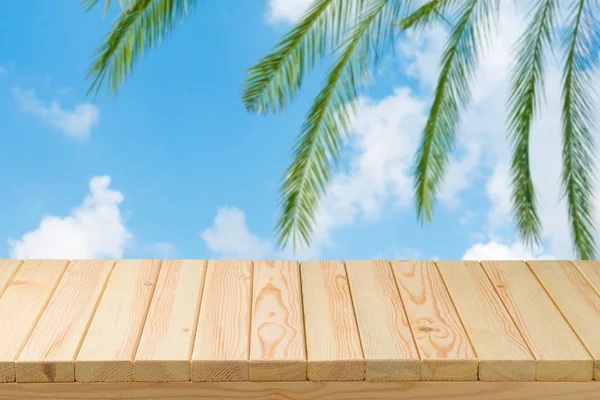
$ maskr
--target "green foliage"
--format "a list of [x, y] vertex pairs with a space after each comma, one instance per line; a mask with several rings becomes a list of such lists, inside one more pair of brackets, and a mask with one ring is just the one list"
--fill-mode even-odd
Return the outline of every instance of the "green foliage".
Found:
[[331, 163], [339, 162], [344, 134], [350, 129], [352, 113], [355, 109], [355, 102], [366, 79], [369, 66], [375, 64], [383, 49], [392, 42], [393, 28], [400, 11], [397, 3], [387, 0], [376, 0], [366, 9], [344, 43], [322, 89], [317, 96], [309, 112], [301, 134], [294, 150], [294, 159], [287, 171], [286, 178], [281, 189], [282, 214], [277, 229], [280, 245], [285, 246], [291, 237], [294, 247], [300, 242], [305, 245], [309, 244], [319, 199], [324, 193], [330, 177]]
[[[449, 28], [449, 36], [440, 61], [440, 73], [414, 164], [416, 210], [420, 222], [432, 221], [436, 200], [461, 123], [462, 117], [471, 99], [470, 86], [474, 78], [480, 52], [493, 33], [493, 27], [499, 13], [499, 0], [429, 0], [416, 3], [410, 0], [314, 0], [313, 4], [294, 27], [281, 40], [270, 53], [250, 68], [243, 89], [243, 101], [248, 111], [263, 114], [284, 110], [295, 100], [304, 80], [326, 57], [333, 55], [334, 60], [323, 85], [308, 113], [293, 151], [293, 159], [286, 172], [280, 193], [281, 216], [276, 229], [280, 245], [285, 246], [288, 242], [310, 244], [319, 202], [325, 194], [332, 170], [340, 162], [344, 138], [351, 128], [351, 121], [357, 110], [357, 99], [362, 92], [370, 70], [376, 67], [380, 58], [392, 49], [398, 35], [409, 30], [420, 32], [438, 23]], [[592, 74], [598, 71], [597, 51], [600, 47], [598, 0], [568, 0], [569, 14], [565, 21], [557, 21], [560, 0], [531, 0], [531, 11], [526, 29], [517, 44], [511, 75], [507, 127], [513, 150], [511, 168], [514, 221], [521, 238], [529, 246], [539, 245], [542, 235], [541, 223], [537, 212], [536, 193], [531, 175], [529, 151], [531, 131], [543, 97], [546, 54], [553, 49], [555, 33], [563, 32], [562, 127], [563, 137], [562, 184], [567, 203], [574, 247], [581, 259], [595, 258], [592, 184], [594, 175], [595, 147], [592, 133], [595, 129]], [[195, 0], [120, 0], [122, 11], [105, 44], [99, 49], [88, 76], [93, 82], [89, 90], [97, 92], [106, 78], [108, 86], [113, 93], [130, 77], [133, 67], [146, 51], [153, 49], [196, 4]], [[100, 0], [83, 0], [84, 7], [92, 9]], [[112, 0], [105, 0], [105, 14]]]
[[562, 183], [568, 206], [568, 212], [572, 234], [578, 256], [583, 259], [595, 259], [595, 253], [592, 193], [595, 145], [591, 131], [596, 128], [592, 117], [596, 109], [590, 92], [593, 87], [592, 76], [593, 68], [597, 66], [597, 52], [599, 47], [598, 22], [595, 15], [598, 11], [598, 3], [593, 0], [579, 0], [573, 2], [569, 26], [571, 27], [564, 40], [565, 58], [563, 70], [563, 90], [562, 94], [563, 104], [562, 116], [563, 140], [563, 164]]
[[[157, 46], [172, 30], [197, 4], [199, 0], [120, 0], [123, 9], [118, 18], [106, 41], [96, 52], [95, 61], [88, 72], [87, 78], [93, 80], [88, 92], [97, 93], [106, 78], [111, 91], [115, 94], [120, 86], [131, 76], [134, 66], [143, 55], [147, 51]], [[95, 5], [100, 0], [84, 0], [83, 5], [89, 9]], [[112, 0], [106, 0], [105, 13], [110, 6]]]
[[[82, 4], [84, 8], [88, 11], [95, 7], [99, 1], [100, 0], [83, 0]], [[124, 9], [128, 8], [133, 2], [135, 0], [119, 0], [120, 5]], [[112, 3], [112, 0], [105, 0], [104, 13], [105, 16], [108, 12]]]
[[277, 44], [271, 53], [263, 58], [255, 65], [248, 70], [248, 75], [243, 90], [243, 101], [248, 111], [258, 113], [275, 112], [286, 108], [289, 102], [293, 101], [302, 84], [303, 78], [312, 71], [314, 67], [334, 49], [338, 46], [347, 31], [352, 18], [363, 10], [365, 0], [315, 0], [296, 26]]
[[489, 25], [484, 25], [480, 22], [488, 17], [493, 6], [497, 6], [497, 1], [475, 0], [469, 0], [461, 3], [459, 11], [459, 18], [452, 31], [442, 57], [442, 66], [429, 117], [424, 129], [421, 143], [416, 155], [415, 168], [415, 190], [417, 206], [417, 215], [420, 220], [431, 220], [437, 193], [447, 166], [449, 154], [453, 150], [454, 139], [461, 120], [462, 113], [469, 102], [471, 96], [469, 83], [474, 76], [481, 32], [476, 29], [483, 27], [489, 30]]
[[508, 107], [508, 120], [509, 136], [513, 145], [513, 154], [511, 167], [513, 194], [513, 207], [515, 215], [515, 224], [525, 243], [532, 245], [538, 245], [540, 241], [541, 225], [537, 211], [536, 198], [530, 168], [529, 150], [530, 134], [535, 114], [539, 108], [538, 99], [543, 92], [545, 59], [544, 54], [552, 43], [552, 33], [551, 29], [555, 22], [556, 9], [558, 4], [557, 0], [539, 0], [535, 7], [533, 16], [525, 32], [521, 37], [518, 43], [518, 50], [514, 63]]

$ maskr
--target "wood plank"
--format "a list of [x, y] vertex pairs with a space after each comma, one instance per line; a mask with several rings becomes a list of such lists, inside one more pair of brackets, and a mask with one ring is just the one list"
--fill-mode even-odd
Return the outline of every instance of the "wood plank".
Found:
[[305, 320], [306, 339], [308, 364], [307, 369], [308, 380], [319, 381], [356, 381], [365, 379], [365, 363], [362, 350], [344, 263], [339, 261], [322, 261], [318, 262], [301, 262], [301, 279]]
[[0, 300], [0, 382], [14, 382], [16, 377], [15, 366], [15, 361], [50, 298], [68, 263], [66, 260], [26, 260], [13, 277]]
[[0, 259], [0, 298], [8, 286], [13, 277], [23, 262], [20, 260]]
[[75, 357], [80, 346], [84, 334], [91, 320], [115, 261], [89, 260], [78, 260], [70, 263], [18, 359], [16, 365], [16, 378], [18, 382], [74, 382]]
[[302, 302], [299, 272], [299, 267], [297, 261], [259, 261], [254, 263], [252, 313], [250, 346], [249, 379], [253, 381], [301, 381], [307, 379]]
[[206, 260], [192, 260], [182, 261], [174, 260], [164, 262], [162, 266], [134, 362], [133, 370], [134, 380], [140, 382], [173, 382], [190, 380], [190, 363], [192, 347], [195, 336], [207, 264]]
[[592, 380], [594, 363], [587, 351], [530, 269], [524, 261], [490, 261], [481, 263], [496, 291], [536, 359], [536, 379], [540, 381], [587, 381]]
[[365, 360], [365, 379], [369, 381], [392, 381], [421, 380], [421, 364], [414, 340], [393, 275], [390, 265], [387, 261], [375, 261], [347, 261], [346, 269]]
[[564, 261], [527, 261], [530, 267], [586, 348], [594, 360], [594, 379], [600, 380], [600, 336], [597, 331], [600, 324], [600, 296], [572, 262]]
[[398, 287], [409, 321], [421, 359], [422, 366], [421, 375], [421, 380], [450, 381], [473, 381], [478, 379], [478, 366], [479, 362], [440, 275], [433, 261], [392, 261], [391, 263]]
[[596, 260], [575, 260], [571, 262], [581, 271], [581, 272], [596, 291], [596, 292], [600, 294], [600, 261]]
[[597, 399], [600, 391], [600, 382], [595, 381], [585, 382], [363, 382], [238, 382], [200, 383], [190, 382], [168, 383], [90, 383], [86, 384], [70, 383], [17, 383], [0, 385], [0, 399], [57, 400], [119, 400], [123, 399], [138, 400], [211, 400], [220, 399], [235, 400], [258, 399], [281, 400], [422, 400], [426, 399], [447, 400], [586, 400]]
[[153, 293], [161, 263], [157, 260], [119, 260], [115, 265], [79, 352], [76, 358], [75, 369], [75, 377], [78, 382], [112, 382], [133, 381], [133, 364], [134, 354], [139, 342], [142, 329]]
[[438, 261], [437, 265], [448, 291], [480, 361], [479, 366], [479, 379], [483, 381], [534, 381], [536, 376], [535, 360], [518, 330], [479, 263], [466, 261]]
[[249, 346], [251, 309], [252, 267], [252, 261], [235, 261], [219, 260], [209, 262], [194, 348], [192, 356], [192, 381], [246, 381], [249, 377]]

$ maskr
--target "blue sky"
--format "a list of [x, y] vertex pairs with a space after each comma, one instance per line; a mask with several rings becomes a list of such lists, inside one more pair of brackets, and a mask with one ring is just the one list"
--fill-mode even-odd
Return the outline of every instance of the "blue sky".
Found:
[[137, 67], [132, 78], [114, 98], [103, 90], [96, 99], [84, 96], [89, 83], [84, 79], [94, 52], [106, 35], [118, 9], [103, 20], [100, 8], [85, 14], [78, 1], [40, 1], [8, 2], [0, 18], [0, 43], [0, 170], [3, 191], [0, 200], [0, 257], [129, 258], [318, 258], [325, 259], [426, 258], [455, 259], [572, 257], [564, 203], [559, 202], [560, 139], [555, 111], [559, 90], [549, 85], [549, 114], [538, 122], [533, 154], [534, 178], [539, 184], [541, 216], [547, 219], [543, 247], [532, 252], [519, 244], [511, 227], [508, 164], [509, 154], [503, 122], [510, 45], [518, 35], [523, 10], [505, 9], [498, 39], [483, 61], [474, 90], [474, 101], [466, 119], [432, 224], [421, 228], [415, 217], [410, 169], [435, 79], [437, 60], [446, 32], [437, 29], [419, 37], [403, 37], [395, 53], [386, 58], [361, 101], [362, 105], [345, 151], [344, 166], [334, 175], [329, 193], [318, 213], [319, 222], [312, 247], [296, 255], [277, 249], [273, 232], [279, 213], [277, 206], [278, 189], [301, 123], [322, 80], [327, 63], [311, 76], [297, 101], [283, 114], [263, 117], [246, 113], [241, 100], [241, 85], [247, 68], [268, 52], [307, 6], [307, 0], [208, 1], [197, 9], [173, 35]]

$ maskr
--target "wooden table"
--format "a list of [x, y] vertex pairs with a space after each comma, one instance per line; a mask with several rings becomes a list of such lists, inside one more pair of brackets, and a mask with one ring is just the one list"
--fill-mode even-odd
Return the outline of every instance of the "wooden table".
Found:
[[172, 260], [0, 260], [0, 383], [0, 399], [308, 399], [314, 400], [381, 399], [515, 399], [600, 399], [600, 315], [600, 261], [491, 261], [482, 263], [459, 261], [320, 261], [298, 263], [294, 261]]

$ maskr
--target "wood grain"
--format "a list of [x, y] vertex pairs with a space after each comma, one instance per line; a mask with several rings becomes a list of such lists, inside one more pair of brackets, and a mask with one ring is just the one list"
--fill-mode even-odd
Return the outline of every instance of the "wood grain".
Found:
[[392, 261], [391, 263], [398, 287], [412, 330], [421, 359], [421, 380], [452, 381], [473, 381], [478, 379], [478, 360], [467, 335], [439, 273], [433, 261]]
[[519, 261], [490, 261], [481, 263], [496, 291], [536, 359], [536, 379], [540, 381], [588, 381], [593, 379], [593, 361], [588, 353], [562, 315], [525, 262]]
[[307, 370], [308, 379], [315, 381], [343, 381], [363, 380], [365, 376], [365, 365], [349, 287], [344, 264], [339, 261], [322, 261], [318, 262], [301, 262], [301, 277], [304, 309], [308, 365]]
[[22, 262], [21, 260], [0, 259], [0, 298], [7, 287], [20, 266], [21, 266]]
[[190, 372], [190, 365], [191, 353], [196, 331], [198, 316], [206, 271], [206, 260], [188, 260], [186, 261], [165, 261], [162, 266], [134, 361], [133, 370], [134, 380], [140, 382], [166, 382], [189, 381], [191, 377]]
[[402, 381], [421, 380], [421, 364], [412, 334], [394, 278], [390, 265], [387, 261], [347, 261], [346, 269], [365, 360], [365, 379], [369, 381]]
[[366, 382], [252, 382], [200, 383], [191, 382], [175, 383], [90, 383], [86, 384], [70, 383], [16, 383], [0, 385], [0, 400], [18, 399], [29, 400], [123, 400], [213, 400], [217, 399], [236, 400], [256, 399], [283, 400], [422, 400], [430, 399], [449, 400], [596, 400], [600, 391], [600, 382], [595, 381], [587, 382]]
[[68, 263], [66, 260], [26, 260], [13, 277], [0, 300], [0, 382], [14, 382], [16, 377], [15, 366], [15, 361], [26, 342], [38, 319], [49, 300]]
[[153, 293], [161, 263], [157, 260], [121, 260], [116, 263], [76, 359], [75, 368], [75, 377], [78, 382], [125, 382], [133, 380], [133, 364], [134, 354], [138, 345], [142, 329]]
[[251, 307], [252, 269], [252, 262], [248, 261], [209, 261], [192, 358], [192, 381], [246, 381], [249, 377], [249, 347]]
[[600, 327], [600, 297], [590, 284], [573, 263], [566, 261], [527, 261], [530, 267], [575, 332], [594, 360], [594, 379], [600, 380], [600, 337], [598, 328]]
[[18, 382], [74, 382], [75, 357], [81, 344], [84, 333], [88, 327], [115, 261], [87, 260], [77, 260], [70, 263], [50, 300], [17, 360], [16, 367], [16, 378]]
[[259, 261], [254, 263], [252, 314], [250, 346], [249, 379], [253, 381], [301, 381], [307, 379], [306, 368], [307, 363], [305, 350], [302, 301], [298, 263], [294, 261]]
[[572, 262], [581, 272], [596, 291], [596, 292], [600, 294], [600, 261], [596, 260], [576, 260]]
[[479, 263], [466, 261], [438, 261], [437, 266], [463, 324], [479, 357], [479, 379], [483, 381], [534, 381], [536, 377], [536, 367], [535, 360], [518, 330]]

